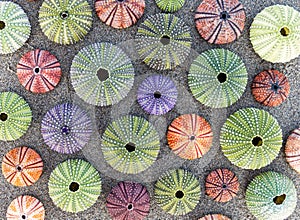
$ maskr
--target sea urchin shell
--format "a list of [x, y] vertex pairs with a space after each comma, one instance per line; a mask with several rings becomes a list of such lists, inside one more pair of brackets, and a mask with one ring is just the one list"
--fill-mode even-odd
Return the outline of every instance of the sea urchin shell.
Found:
[[162, 10], [167, 12], [171, 12], [171, 13], [179, 10], [184, 5], [185, 1], [186, 0], [155, 0], [156, 3], [158, 7]]
[[295, 129], [289, 137], [288, 136], [287, 142], [285, 148], [286, 159], [290, 166], [300, 174], [300, 129]]
[[203, 217], [197, 220], [232, 220], [226, 216], [219, 214], [209, 214], [207, 215], [206, 215]]
[[145, 186], [141, 184], [132, 182], [119, 182], [111, 191], [108, 196], [106, 200], [106, 206], [109, 213], [113, 220], [123, 220], [128, 219], [140, 220], [145, 219], [149, 213], [150, 205], [150, 196]]

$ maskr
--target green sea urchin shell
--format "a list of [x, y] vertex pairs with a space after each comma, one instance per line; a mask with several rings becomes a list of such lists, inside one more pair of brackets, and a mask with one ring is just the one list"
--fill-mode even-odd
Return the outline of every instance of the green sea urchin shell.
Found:
[[29, 37], [31, 31], [31, 27], [30, 23], [26, 14], [23, 10], [18, 4], [11, 2], [1, 1], [0, 4], [0, 54], [7, 54], [12, 53], [22, 47]]
[[101, 179], [99, 174], [97, 170], [89, 163], [83, 160], [79, 159], [71, 159], [59, 164], [52, 172], [48, 184], [49, 190], [49, 194], [55, 205], [56, 205], [64, 211], [76, 213], [87, 209], [93, 205], [96, 201], [101, 192]]
[[198, 181], [196, 177], [191, 173], [185, 170], [181, 169], [174, 170], [168, 171], [159, 178], [155, 185], [154, 193], [157, 204], [165, 211], [173, 215], [184, 215], [191, 211], [195, 208], [199, 201], [201, 194], [200, 186]]
[[180, 9], [181, 9], [185, 2], [185, 0], [155, 0], [156, 3], [158, 7], [162, 10], [167, 12], [171, 12], [171, 13], [179, 10]]
[[189, 27], [185, 25], [183, 21], [177, 17], [173, 15], [160, 13], [149, 17], [142, 23], [138, 29], [138, 32], [136, 36], [136, 48], [141, 59], [148, 65], [152, 68], [159, 70], [172, 69], [181, 64], [185, 61], [190, 52], [191, 48], [191, 39]]
[[90, 29], [92, 25], [93, 18], [92, 17], [92, 10], [89, 4], [86, 0], [45, 0], [42, 5], [39, 11], [39, 21], [41, 28], [44, 33], [50, 40], [60, 44], [73, 44], [83, 39]]
[[273, 63], [284, 63], [289, 61], [295, 58], [300, 55], [300, 13], [293, 8], [285, 5], [274, 5], [264, 9], [258, 14], [256, 16], [250, 28], [250, 38], [253, 48], [258, 55], [263, 59]]
[[78, 54], [74, 57], [71, 68], [70, 73], [72, 84], [78, 96], [88, 103], [93, 105], [104, 106], [115, 104], [125, 97], [133, 86], [134, 78], [134, 69], [130, 59], [119, 47], [109, 43], [94, 43], [80, 50]]
[[151, 166], [157, 158], [160, 148], [160, 143], [158, 134], [153, 126], [149, 122], [144, 119], [140, 117], [132, 116], [124, 116], [108, 125], [102, 137], [102, 151], [105, 159], [112, 167], [120, 172], [130, 174], [136, 174], [145, 170]]
[[193, 95], [198, 101], [207, 106], [214, 108], [220, 108], [229, 106], [236, 102], [242, 95], [246, 88], [248, 77], [246, 68], [242, 60], [234, 53], [228, 50], [222, 49], [212, 49], [204, 52], [197, 57], [193, 62], [189, 70], [188, 81], [189, 86]]
[[288, 218], [293, 212], [296, 207], [297, 203], [297, 194], [296, 189], [292, 181], [286, 176], [280, 173], [269, 171], [257, 176], [251, 181], [247, 188], [246, 193], [246, 202], [247, 206], [250, 211], [257, 219], [262, 220], [282, 220]]
[[26, 133], [30, 125], [32, 118], [32, 113], [30, 108], [28, 104], [22, 97], [15, 93], [11, 92], [0, 92], [0, 140], [9, 141], [15, 140], [19, 138]]
[[271, 163], [278, 155], [282, 144], [282, 131], [276, 119], [266, 111], [254, 108], [244, 108], [229, 116], [225, 123], [221, 128], [220, 143], [224, 155], [235, 165], [245, 169], [259, 169]]

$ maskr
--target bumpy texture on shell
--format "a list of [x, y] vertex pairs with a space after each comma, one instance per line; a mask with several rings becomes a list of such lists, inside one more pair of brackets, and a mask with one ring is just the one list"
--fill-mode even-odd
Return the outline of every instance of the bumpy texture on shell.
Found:
[[159, 8], [164, 11], [169, 12], [175, 12], [182, 8], [185, 2], [185, 0], [155, 0], [156, 3]]
[[193, 95], [198, 101], [207, 106], [214, 108], [228, 107], [237, 101], [242, 95], [246, 88], [248, 77], [246, 68], [241, 58], [231, 51], [224, 49], [212, 49], [204, 52], [197, 57], [193, 62], [189, 70], [188, 81], [189, 86]]
[[90, 29], [91, 28], [93, 19], [92, 14], [92, 10], [87, 0], [44, 0], [42, 5], [39, 11], [39, 21], [41, 28], [44, 33], [50, 40], [60, 44], [64, 44], [66, 45], [73, 44], [83, 39]]
[[296, 189], [292, 181], [286, 176], [280, 173], [269, 171], [257, 176], [251, 181], [247, 188], [246, 193], [246, 204], [251, 213], [259, 220], [282, 220], [288, 218], [293, 212], [296, 207], [297, 201], [297, 194]]
[[228, 217], [220, 214], [210, 214], [206, 215], [203, 217], [197, 220], [232, 220]]
[[65, 153], [70, 154], [74, 153], [82, 149], [88, 142], [92, 133], [92, 123], [87, 113], [76, 105], [69, 103], [58, 105], [48, 111], [44, 117], [41, 124], [41, 132], [45, 142], [51, 149], [61, 153]]
[[34, 150], [27, 147], [18, 147], [11, 150], [3, 157], [2, 166], [2, 172], [7, 181], [16, 186], [29, 186], [35, 183], [40, 177], [42, 173], [43, 167], [43, 162], [39, 154]]
[[137, 96], [137, 100], [140, 105], [144, 110], [150, 114], [159, 115], [164, 114], [168, 112], [174, 107], [177, 100], [177, 90], [175, 85], [172, 80], [168, 77], [161, 75], [152, 75], [154, 76], [147, 77], [141, 84], [138, 89]]
[[255, 77], [252, 84], [252, 93], [255, 99], [260, 103], [267, 106], [272, 107], [280, 105], [281, 103], [285, 101], [289, 94], [290, 88], [290, 86], [287, 77], [283, 74], [276, 70], [267, 70], [262, 72], [255, 76]]
[[62, 73], [59, 62], [56, 57], [46, 50], [37, 49], [28, 52], [22, 56], [17, 66], [17, 75], [20, 82], [26, 89], [34, 93], [45, 93], [54, 89], [57, 84], [59, 83]]
[[288, 62], [292, 59], [297, 58], [300, 54], [300, 13], [293, 8], [289, 6], [283, 5], [273, 5], [263, 9], [260, 13], [256, 15], [250, 28], [250, 39], [253, 46], [254, 51], [263, 59], [273, 63], [283, 63]]
[[254, 108], [244, 108], [230, 115], [221, 129], [220, 142], [222, 150], [225, 156], [235, 165], [245, 169], [259, 169], [269, 164], [278, 156], [282, 143], [282, 131], [276, 119], [266, 111]]
[[285, 148], [286, 159], [290, 166], [300, 174], [300, 129], [295, 129], [289, 137], [288, 136], [287, 142]]
[[201, 193], [200, 186], [198, 181], [196, 177], [191, 173], [185, 170], [181, 169], [174, 170], [168, 171], [159, 178], [155, 185], [154, 191], [155, 197], [157, 203], [162, 209], [170, 214], [175, 215], [184, 215], [191, 211], [195, 208], [199, 201]]
[[145, 5], [145, 1], [143, 0], [127, 0], [123, 1], [117, 0], [96, 0], [95, 3], [95, 9], [97, 14], [101, 21], [110, 26], [121, 29], [129, 27], [136, 23], [144, 13]]
[[244, 6], [237, 0], [203, 0], [199, 6], [196, 11], [195, 18], [196, 27], [201, 36], [210, 43], [215, 44], [224, 44], [232, 42], [238, 38], [239, 38], [244, 28], [246, 18]]
[[23, 46], [28, 39], [30, 35], [31, 30], [31, 26], [27, 16], [23, 9], [17, 4], [12, 2], [2, 1], [0, 3], [0, 12], [1, 10], [0, 17], [0, 54], [8, 54], [14, 52]]
[[111, 191], [108, 196], [106, 200], [106, 206], [109, 213], [113, 220], [126, 220], [124, 219], [142, 220], [146, 218], [149, 213], [150, 207], [150, 196], [145, 186], [139, 183], [129, 182], [119, 182]]
[[[89, 104], [100, 106], [105, 106], [115, 104], [125, 97], [126, 97], [133, 85], [134, 79], [134, 69], [130, 59], [120, 48], [109, 43], [95, 43], [81, 49], [78, 54], [74, 57], [71, 68], [70, 73], [72, 84], [77, 95]], [[104, 80], [104, 78], [99, 78], [98, 73], [99, 70], [106, 70], [109, 77]], [[102, 72], [99, 77], [103, 77]]]
[[30, 108], [28, 104], [22, 97], [17, 94], [13, 92], [0, 92], [0, 140], [6, 141], [10, 141], [18, 139], [25, 134], [29, 127], [32, 119], [32, 113]]
[[201, 157], [208, 152], [212, 144], [213, 136], [210, 124], [203, 118], [195, 114], [186, 114], [178, 117], [174, 120], [168, 128], [167, 137], [169, 147], [170, 147], [175, 154], [185, 159], [193, 160]]
[[172, 69], [181, 64], [185, 61], [190, 52], [191, 48], [191, 39], [189, 27], [185, 25], [183, 21], [177, 17], [173, 15], [160, 13], [161, 14], [151, 15], [139, 26], [135, 41], [136, 41], [136, 48], [141, 59], [149, 66], [154, 69], [159, 70]]
[[45, 216], [45, 210], [43, 204], [37, 199], [31, 196], [27, 195], [21, 195], [12, 201], [9, 206], [6, 215], [7, 220], [44, 220]]
[[97, 200], [101, 192], [101, 179], [99, 174], [97, 170], [89, 163], [83, 160], [79, 159], [71, 159], [59, 164], [52, 172], [50, 176], [48, 184], [49, 190], [49, 194], [55, 205], [56, 205], [64, 211], [76, 213], [87, 209], [91, 207]]
[[150, 167], [155, 161], [158, 155], [160, 148], [160, 143], [158, 134], [153, 126], [149, 122], [144, 119], [140, 117], [132, 116], [124, 116], [109, 124], [106, 129], [102, 137], [102, 150], [104, 157], [108, 164], [120, 172], [130, 174], [135, 174], [143, 171]]

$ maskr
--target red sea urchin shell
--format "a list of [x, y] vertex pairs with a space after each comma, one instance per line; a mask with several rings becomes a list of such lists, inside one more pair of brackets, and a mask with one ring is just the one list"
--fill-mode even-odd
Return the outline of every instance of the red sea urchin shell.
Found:
[[109, 213], [114, 220], [128, 220], [132, 219], [137, 220], [141, 220], [145, 218], [149, 214], [150, 204], [150, 197], [146, 187], [138, 183], [128, 182], [119, 182], [118, 185], [113, 188], [107, 198], [107, 203], [106, 205]]
[[266, 106], [273, 107], [280, 105], [283, 101], [285, 101], [288, 95], [289, 95], [290, 87], [289, 83], [286, 76], [278, 71], [276, 70], [267, 70], [262, 72], [255, 76], [255, 77], [252, 84], [252, 93], [255, 99], [260, 103]]
[[217, 44], [224, 44], [229, 43], [237, 39], [241, 34], [244, 28], [245, 20], [245, 11], [243, 5], [237, 0], [203, 0], [197, 9], [195, 17], [196, 27], [201, 36], [210, 43]]
[[21, 58], [17, 66], [17, 75], [21, 84], [28, 90], [34, 93], [45, 93], [54, 89], [54, 88], [59, 82], [62, 74], [59, 62], [56, 57], [46, 50], [37, 49], [28, 52]]
[[35, 183], [40, 177], [42, 173], [43, 167], [43, 162], [40, 156], [37, 152], [30, 148], [26, 147], [18, 147], [11, 150], [3, 157], [2, 166], [2, 172], [7, 181], [16, 186], [29, 186]]
[[99, 18], [105, 23], [110, 26], [121, 29], [129, 27], [136, 23], [141, 16], [143, 15], [145, 6], [145, 1], [143, 0], [96, 0], [95, 4], [96, 12]]
[[213, 171], [207, 176], [205, 186], [206, 190], [205, 190], [207, 195], [212, 198], [216, 201], [221, 202], [225, 202], [229, 201], [234, 197], [235, 197], [239, 189], [239, 184], [237, 176], [231, 171], [227, 169], [218, 169]]
[[285, 149], [286, 159], [290, 166], [300, 174], [300, 129], [295, 129], [289, 137], [288, 137]]
[[231, 219], [226, 216], [219, 214], [208, 214], [198, 220], [229, 220]]

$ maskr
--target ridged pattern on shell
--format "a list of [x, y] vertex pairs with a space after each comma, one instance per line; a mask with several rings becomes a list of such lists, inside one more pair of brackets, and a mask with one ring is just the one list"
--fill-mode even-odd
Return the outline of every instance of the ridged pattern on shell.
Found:
[[25, 134], [29, 127], [31, 123], [32, 117], [32, 113], [30, 108], [28, 104], [22, 97], [17, 94], [13, 92], [0, 92], [0, 140], [9, 141], [18, 139]]
[[[71, 159], [59, 164], [52, 172], [50, 176], [48, 184], [49, 190], [49, 194], [55, 205], [56, 205], [64, 211], [76, 213], [87, 209], [91, 207], [97, 200], [101, 192], [101, 179], [99, 174], [97, 170], [89, 163], [83, 160], [79, 159]], [[70, 189], [71, 183], [76, 183], [79, 185], [79, 189], [76, 191]]]
[[87, 0], [45, 0], [42, 5], [39, 11], [39, 20], [40, 26], [45, 35], [52, 41], [57, 43], [66, 45], [73, 44], [83, 39], [90, 29], [91, 28], [93, 19], [92, 14], [92, 10]]
[[[27, 219], [30, 220], [44, 220], [45, 216], [45, 210], [43, 204], [37, 199], [31, 196], [27, 195], [21, 195], [12, 201], [9, 206], [6, 215], [7, 220]], [[23, 215], [26, 218], [22, 218]]]
[[210, 214], [206, 215], [203, 217], [197, 220], [232, 220], [228, 217], [220, 214]]
[[48, 51], [39, 49], [37, 49], [28, 52], [22, 56], [17, 66], [17, 75], [20, 82], [26, 89], [34, 93], [44, 93], [53, 90], [60, 80], [62, 73], [59, 61], [58, 62], [57, 58]]
[[[134, 69], [130, 59], [120, 48], [109, 43], [95, 43], [80, 50], [78, 54], [74, 57], [71, 68], [70, 73], [72, 84], [78, 96], [88, 103], [93, 105], [104, 106], [115, 104], [125, 97], [126, 97], [133, 85], [134, 79]], [[98, 78], [97, 73], [99, 69], [104, 69], [109, 72], [109, 76], [106, 80], [102, 81]]]
[[27, 16], [23, 9], [17, 4], [12, 2], [2, 1], [0, 3], [0, 41], [0, 54], [7, 54], [12, 53], [21, 48], [28, 39], [30, 35], [31, 30], [31, 26]]
[[123, 1], [117, 0], [96, 0], [95, 2], [95, 6], [96, 12], [101, 21], [110, 26], [121, 29], [129, 27], [136, 23], [144, 13], [145, 5], [145, 1], [143, 0], [127, 0]]
[[64, 104], [58, 105], [48, 111], [44, 117], [41, 124], [41, 131], [43, 138], [45, 142], [51, 149], [61, 153], [65, 153], [70, 154], [74, 153], [82, 149], [88, 142], [92, 133], [92, 123], [87, 113], [78, 106], [70, 103], [66, 103]]
[[145, 186], [139, 183], [129, 182], [120, 182], [114, 187], [113, 187], [106, 200], [106, 206], [109, 213], [113, 220], [131, 220], [129, 219], [138, 220], [144, 220], [149, 213], [150, 207], [150, 196]]
[[2, 172], [7, 181], [12, 184], [16, 186], [29, 186], [35, 183], [40, 177], [42, 173], [43, 167], [43, 162], [39, 154], [34, 150], [27, 147], [19, 147], [11, 150], [3, 157], [2, 166]]
[[252, 83], [252, 93], [255, 99], [260, 103], [267, 106], [271, 107], [280, 105], [281, 103], [285, 101], [289, 94], [290, 90], [290, 86], [287, 77], [283, 74], [276, 70], [267, 70], [262, 72], [255, 76]]
[[[185, 61], [190, 52], [191, 48], [192, 40], [190, 33], [189, 27], [185, 25], [183, 21], [177, 17], [173, 15], [160, 13], [161, 14], [152, 15], [147, 18], [138, 28], [138, 32], [135, 39], [136, 44], [136, 48], [141, 59], [149, 66], [154, 69], [159, 70], [172, 69], [181, 64]], [[163, 43], [161, 41], [161, 37], [168, 37], [169, 39], [164, 38]]]
[[204, 52], [197, 57], [193, 62], [190, 68], [188, 76], [188, 83], [193, 95], [198, 101], [207, 106], [214, 108], [228, 107], [237, 101], [242, 95], [245, 90], [247, 84], [248, 76], [246, 68], [241, 58], [231, 51], [224, 49], [212, 49]]
[[203, 118], [195, 114], [186, 114], [178, 117], [174, 120], [168, 128], [167, 136], [168, 144], [174, 153], [180, 157], [191, 160], [196, 159], [201, 157], [208, 152], [212, 144], [213, 136], [210, 124]]
[[[247, 188], [246, 193], [246, 202], [247, 206], [250, 211], [257, 219], [262, 220], [282, 220], [288, 218], [293, 212], [296, 207], [297, 201], [297, 194], [296, 189], [292, 181], [286, 176], [280, 173], [269, 171], [257, 176], [251, 181]], [[274, 201], [275, 198], [282, 195], [286, 196], [282, 204], [276, 204]]]
[[[159, 178], [155, 185], [154, 191], [156, 203], [165, 211], [170, 214], [175, 215], [184, 215], [191, 211], [195, 208], [199, 201], [201, 193], [200, 187], [199, 183], [197, 179], [193, 174], [188, 171], [181, 169], [174, 170], [168, 171]], [[183, 192], [183, 198], [177, 198], [175, 194], [179, 191]]]
[[224, 155], [235, 165], [245, 169], [259, 169], [269, 164], [278, 156], [282, 143], [282, 131], [276, 119], [266, 111], [254, 108], [244, 108], [229, 116], [225, 123], [221, 128], [220, 143]]
[[292, 133], [288, 138], [286, 143], [285, 150], [286, 159], [290, 166], [300, 174], [300, 129], [295, 129]]
[[[175, 85], [172, 80], [168, 77], [161, 75], [152, 75], [154, 76], [147, 77], [141, 84], [138, 89], [137, 96], [137, 100], [140, 105], [147, 113], [155, 115], [161, 115], [166, 113], [170, 111], [174, 107], [177, 100], [177, 90]], [[155, 96], [158, 94], [160, 96]]]
[[[260, 13], [256, 15], [250, 28], [250, 39], [253, 46], [254, 51], [263, 59], [273, 63], [283, 63], [288, 62], [292, 59], [297, 58], [300, 54], [300, 13], [293, 8], [289, 6], [283, 5], [273, 5], [263, 9]], [[281, 34], [282, 28], [286, 28], [289, 30], [288, 36], [284, 36]], [[288, 33], [284, 30], [283, 33], [285, 35]]]
[[[158, 134], [154, 127], [146, 120], [140, 117], [132, 116], [124, 116], [109, 124], [106, 129], [102, 137], [102, 150], [104, 157], [108, 164], [120, 172], [130, 174], [136, 174], [145, 170], [151, 166], [155, 161], [158, 155], [160, 148], [160, 142]], [[127, 144], [133, 146], [134, 143], [134, 149]]]
[[185, 0], [155, 0], [156, 3], [158, 7], [162, 10], [166, 12], [175, 12], [182, 8], [185, 2]]

